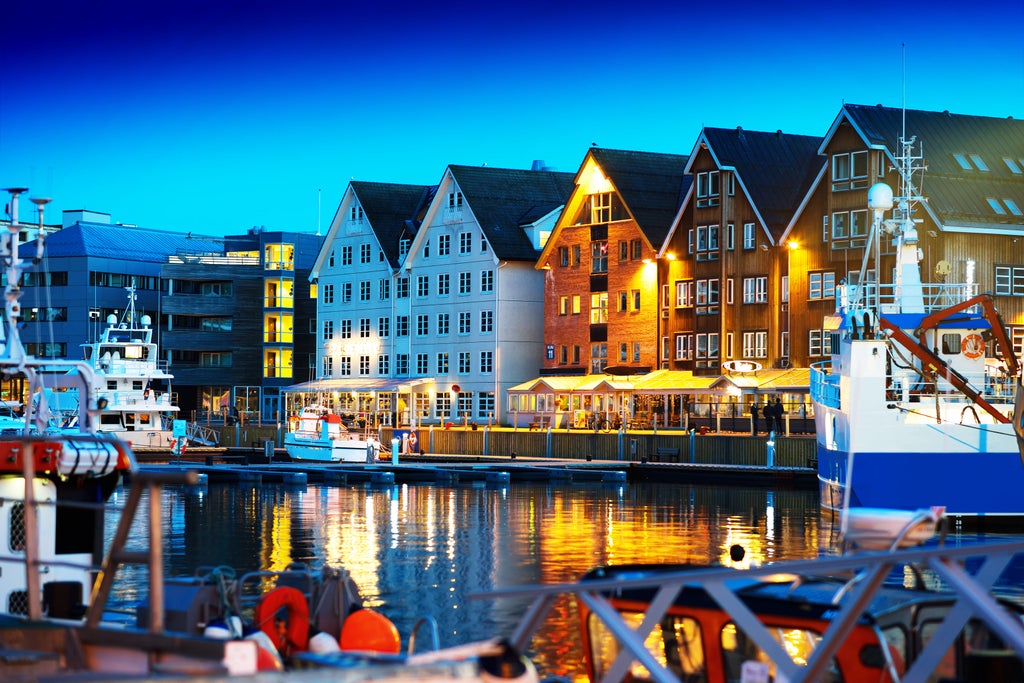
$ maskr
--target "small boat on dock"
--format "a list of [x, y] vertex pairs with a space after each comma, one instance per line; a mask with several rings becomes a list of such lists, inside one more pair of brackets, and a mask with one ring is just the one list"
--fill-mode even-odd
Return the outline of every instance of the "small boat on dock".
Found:
[[289, 421], [289, 429], [284, 438], [284, 446], [290, 458], [297, 461], [325, 462], [370, 463], [374, 462], [380, 457], [381, 447], [379, 442], [373, 434], [369, 432], [361, 435], [348, 429], [342, 421], [341, 417], [320, 405], [311, 405], [303, 408], [298, 416]]

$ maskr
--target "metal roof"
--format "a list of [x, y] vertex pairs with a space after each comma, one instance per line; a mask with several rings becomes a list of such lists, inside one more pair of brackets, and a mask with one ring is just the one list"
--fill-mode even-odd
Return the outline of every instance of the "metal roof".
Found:
[[719, 128], [704, 128], [702, 137], [720, 168], [734, 168], [739, 184], [748, 196], [751, 203], [777, 242], [792, 217], [793, 209], [808, 192], [815, 178], [827, 161], [818, 151], [822, 137], [788, 134], [781, 131], [771, 132], [748, 131], [738, 127], [729, 129]]
[[163, 263], [168, 256], [183, 251], [223, 251], [223, 240], [210, 236], [192, 237], [183, 233], [159, 231], [113, 224], [78, 222], [46, 237], [46, 253], [48, 258], [63, 257], [88, 257], [122, 259], [126, 261]]
[[424, 213], [438, 186], [352, 181], [350, 184], [364, 211], [368, 221], [377, 237], [379, 244], [392, 268], [397, 268], [400, 264], [399, 246], [402, 236], [414, 237]]
[[539, 254], [522, 228], [564, 205], [573, 188], [574, 175], [570, 173], [453, 165], [448, 167], [498, 260], [536, 262]]
[[[1024, 217], [1008, 211], [999, 215], [990, 204], [988, 199], [1013, 201], [1020, 210], [1024, 210], [1024, 120], [914, 110], [846, 104], [827, 135], [823, 148], [839, 126], [846, 122], [852, 125], [868, 146], [885, 149], [892, 162], [901, 154], [899, 139], [905, 128], [907, 137], [914, 136], [918, 145], [915, 151], [922, 153], [927, 169], [923, 176], [922, 194], [927, 198], [927, 208], [942, 229], [997, 230], [1006, 234], [1024, 234]], [[1016, 173], [1006, 159], [1018, 168]]]

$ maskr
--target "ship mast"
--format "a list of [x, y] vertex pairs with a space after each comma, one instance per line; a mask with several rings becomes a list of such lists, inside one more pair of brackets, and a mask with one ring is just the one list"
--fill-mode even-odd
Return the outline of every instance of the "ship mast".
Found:
[[[884, 182], [875, 183], [868, 191], [868, 206], [873, 215], [872, 228], [859, 273], [853, 309], [871, 307], [874, 313], [871, 323], [874, 333], [878, 332], [878, 317], [884, 313], [925, 313], [925, 305], [919, 264], [921, 259], [916, 225], [923, 220], [914, 217], [915, 206], [925, 200], [921, 194], [915, 176], [927, 169], [922, 163], [923, 156], [914, 154], [915, 136], [907, 137], [905, 132], [899, 139], [901, 151], [894, 168], [899, 174], [899, 195], [894, 197], [892, 189]], [[881, 241], [883, 233], [892, 236], [896, 244], [896, 263], [891, 291], [887, 291], [884, 305], [881, 278]], [[869, 287], [865, 280], [872, 255], [875, 282]], [[892, 216], [885, 219], [885, 212], [892, 210]]]

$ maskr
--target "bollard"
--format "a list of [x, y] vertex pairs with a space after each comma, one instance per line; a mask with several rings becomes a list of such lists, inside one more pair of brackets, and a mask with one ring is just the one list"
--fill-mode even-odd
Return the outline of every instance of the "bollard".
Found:
[[775, 448], [775, 432], [773, 431], [769, 433], [769, 438], [767, 442], [767, 467], [772, 468], [774, 467]]

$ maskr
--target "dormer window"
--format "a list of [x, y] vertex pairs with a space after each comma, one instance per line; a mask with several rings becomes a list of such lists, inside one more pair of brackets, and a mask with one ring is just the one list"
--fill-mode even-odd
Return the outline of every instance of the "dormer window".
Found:
[[989, 171], [988, 166], [978, 154], [970, 154], [954, 153], [954, 158], [962, 170], [969, 171], [979, 170], [980, 171]]
[[1022, 211], [1013, 199], [1005, 198], [1000, 201], [996, 198], [988, 197], [986, 200], [992, 210], [999, 215], [1003, 215], [1012, 214], [1016, 216], [1022, 216]]

